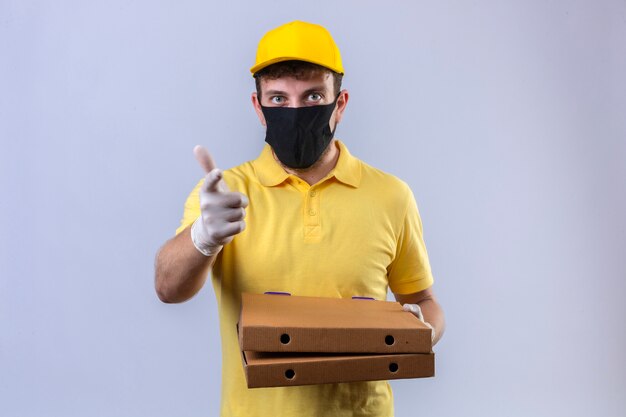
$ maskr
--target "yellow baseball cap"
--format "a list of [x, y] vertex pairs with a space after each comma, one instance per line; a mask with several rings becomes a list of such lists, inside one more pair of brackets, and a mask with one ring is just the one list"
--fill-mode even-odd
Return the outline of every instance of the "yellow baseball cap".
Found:
[[294, 21], [278, 27], [266, 33], [260, 41], [258, 46], [255, 65], [249, 70], [253, 74], [270, 65], [278, 62], [290, 60], [300, 60], [320, 65], [338, 73], [344, 73], [340, 52], [330, 33], [323, 26], [300, 21]]

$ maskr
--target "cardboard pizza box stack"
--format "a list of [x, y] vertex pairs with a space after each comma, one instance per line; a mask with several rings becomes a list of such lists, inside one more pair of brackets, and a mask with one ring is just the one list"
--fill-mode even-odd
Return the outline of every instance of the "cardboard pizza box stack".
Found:
[[351, 299], [308, 297], [285, 295], [243, 293], [242, 298], [242, 308], [238, 327], [243, 366], [249, 388], [285, 386], [428, 377], [434, 376], [434, 355], [432, 351], [431, 334], [432, 330], [412, 314], [404, 311], [399, 303], [366, 299]]

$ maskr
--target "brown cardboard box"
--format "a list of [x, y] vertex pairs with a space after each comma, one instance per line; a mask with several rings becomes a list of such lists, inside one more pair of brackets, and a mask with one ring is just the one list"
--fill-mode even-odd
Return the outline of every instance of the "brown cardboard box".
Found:
[[244, 367], [248, 388], [290, 386], [331, 383], [428, 377], [434, 376], [434, 353], [424, 354], [361, 355], [312, 354], [300, 353], [280, 353], [242, 352]]
[[396, 302], [369, 300], [254, 294], [243, 293], [242, 298], [242, 308], [239, 326], [240, 347], [244, 351], [269, 352], [326, 352], [371, 353], [430, 353], [432, 349], [431, 338], [431, 329], [418, 319], [411, 313], [403, 311], [401, 305]]

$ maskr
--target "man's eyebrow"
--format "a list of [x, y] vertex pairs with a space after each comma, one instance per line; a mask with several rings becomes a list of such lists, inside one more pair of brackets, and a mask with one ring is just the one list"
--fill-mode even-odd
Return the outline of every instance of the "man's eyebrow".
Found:
[[283, 91], [279, 90], [269, 90], [264, 93], [267, 95], [287, 95], [287, 93]]
[[[321, 92], [325, 92], [327, 89], [326, 85], [322, 84], [319, 85], [311, 88], [310, 88], [303, 92], [302, 95], [305, 96], [312, 93]], [[265, 92], [266, 95], [279, 96], [287, 96], [288, 94], [287, 92], [280, 90], [269, 90]]]
[[306, 90], [303, 94], [303, 95], [307, 95], [313, 93], [322, 92], [326, 92], [327, 88], [326, 89], [326, 85], [322, 84], [321, 85], [312, 87], [312, 88]]

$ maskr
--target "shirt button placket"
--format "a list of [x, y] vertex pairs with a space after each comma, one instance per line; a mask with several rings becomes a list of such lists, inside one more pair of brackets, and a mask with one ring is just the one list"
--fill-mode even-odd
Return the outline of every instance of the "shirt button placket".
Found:
[[321, 235], [320, 213], [319, 206], [319, 192], [315, 189], [309, 189], [306, 195], [306, 204], [305, 227], [305, 240], [318, 240]]

